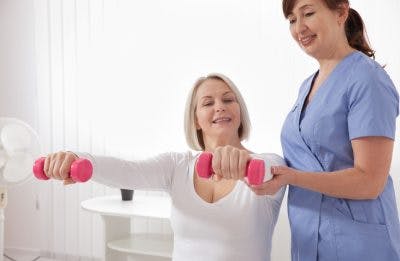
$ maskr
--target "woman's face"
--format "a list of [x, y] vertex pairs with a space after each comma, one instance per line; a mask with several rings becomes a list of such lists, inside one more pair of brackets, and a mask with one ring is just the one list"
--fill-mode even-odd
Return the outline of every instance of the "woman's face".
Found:
[[347, 17], [348, 16], [341, 11], [337, 10], [330, 10], [322, 0], [297, 0], [292, 11], [289, 15], [288, 20], [290, 23], [290, 30], [293, 38], [306, 53], [317, 59], [322, 59], [327, 58], [333, 55], [340, 45], [346, 44], [346, 39], [344, 31], [344, 23]]
[[235, 142], [239, 139], [238, 134], [238, 130], [241, 122], [240, 113], [240, 107], [234, 93], [224, 81], [216, 79], [206, 79], [198, 88], [196, 98], [197, 101], [196, 106], [196, 126], [198, 130], [202, 130], [204, 142], [205, 141], [210, 139], [215, 141], [220, 140]]

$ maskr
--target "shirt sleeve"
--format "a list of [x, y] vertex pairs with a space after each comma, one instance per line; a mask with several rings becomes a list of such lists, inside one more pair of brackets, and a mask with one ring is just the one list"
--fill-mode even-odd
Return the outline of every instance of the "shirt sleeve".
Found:
[[119, 188], [130, 189], [157, 190], [170, 192], [171, 187], [177, 165], [183, 162], [187, 154], [181, 153], [164, 153], [145, 160], [130, 161], [112, 157], [102, 156], [97, 156], [86, 153], [75, 153], [81, 158], [85, 158], [91, 161], [93, 168], [93, 175], [92, 180], [108, 186]]
[[399, 96], [392, 82], [383, 69], [375, 69], [379, 71], [368, 72], [364, 73], [364, 78], [357, 81], [348, 89], [348, 97], [349, 101], [348, 108], [349, 112], [348, 117], [348, 122], [349, 136], [350, 140], [360, 137], [371, 136], [380, 136], [387, 137], [391, 139], [395, 137], [396, 120], [399, 110]]

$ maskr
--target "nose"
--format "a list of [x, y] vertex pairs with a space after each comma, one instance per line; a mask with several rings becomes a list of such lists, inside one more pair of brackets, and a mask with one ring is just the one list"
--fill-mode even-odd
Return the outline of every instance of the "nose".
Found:
[[216, 107], [214, 108], [216, 108], [216, 112], [224, 112], [225, 110], [225, 104], [222, 102], [220, 101], [216, 103]]
[[307, 28], [307, 27], [302, 18], [298, 18], [295, 25], [295, 31], [297, 35], [302, 34]]

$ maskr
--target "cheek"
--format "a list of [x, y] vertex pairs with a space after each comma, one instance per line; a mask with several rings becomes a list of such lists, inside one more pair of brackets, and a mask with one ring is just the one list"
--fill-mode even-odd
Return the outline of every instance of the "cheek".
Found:
[[296, 34], [294, 29], [292, 25], [290, 28], [290, 33], [292, 37], [295, 41], [295, 42], [299, 41], [297, 39], [297, 34]]
[[239, 106], [236, 107], [238, 108], [235, 108], [236, 122], [237, 120], [240, 124], [241, 120], [241, 115]]
[[206, 120], [206, 113], [201, 111], [199, 112], [200, 111], [196, 112], [195, 117], [196, 115], [196, 125], [199, 129], [201, 127]]

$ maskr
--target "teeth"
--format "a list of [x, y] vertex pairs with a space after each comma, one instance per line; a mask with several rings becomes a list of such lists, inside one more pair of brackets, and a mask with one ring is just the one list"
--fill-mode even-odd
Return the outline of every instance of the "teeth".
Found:
[[315, 36], [316, 35], [310, 35], [312, 36], [303, 37], [299, 37], [298, 40], [301, 44], [306, 44], [310, 42]]
[[217, 123], [225, 121], [230, 121], [230, 118], [219, 118], [215, 120], [214, 119], [213, 123]]

